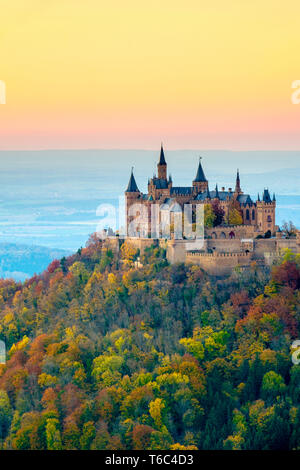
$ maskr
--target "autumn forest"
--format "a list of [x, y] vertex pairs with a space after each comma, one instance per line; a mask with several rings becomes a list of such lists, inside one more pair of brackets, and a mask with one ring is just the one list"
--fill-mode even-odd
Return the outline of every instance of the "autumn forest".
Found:
[[[168, 265], [164, 250], [154, 245], [141, 254], [125, 242], [117, 254], [103, 248], [96, 236], [91, 236], [86, 246], [70, 257], [53, 261], [45, 272], [21, 283], [10, 280], [0, 280], [0, 338], [6, 345], [6, 363], [0, 365], [0, 449], [11, 449], [155, 450], [222, 449], [262, 450], [275, 449], [300, 449], [300, 366], [292, 362], [291, 348], [293, 341], [300, 337], [300, 258], [287, 251], [272, 269], [257, 267], [254, 262], [248, 271], [235, 270], [229, 278], [211, 278], [198, 267], [186, 264]], [[135, 261], [139, 255], [141, 260], [137, 268]]]

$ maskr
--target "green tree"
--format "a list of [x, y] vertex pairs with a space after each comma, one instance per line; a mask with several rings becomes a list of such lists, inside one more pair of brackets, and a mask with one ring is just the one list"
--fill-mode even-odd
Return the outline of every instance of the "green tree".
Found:
[[286, 385], [285, 385], [283, 377], [279, 374], [273, 371], [269, 371], [263, 376], [262, 385], [262, 398], [267, 401], [268, 400], [273, 400], [278, 396], [282, 394], [286, 391]]
[[47, 449], [50, 450], [60, 450], [62, 449], [62, 445], [60, 432], [59, 427], [59, 422], [57, 419], [53, 418], [48, 418], [50, 419], [47, 419], [46, 427], [46, 431]]
[[204, 223], [205, 227], [210, 228], [212, 228], [214, 225], [216, 219], [216, 215], [212, 208], [211, 204], [205, 204], [204, 211]]

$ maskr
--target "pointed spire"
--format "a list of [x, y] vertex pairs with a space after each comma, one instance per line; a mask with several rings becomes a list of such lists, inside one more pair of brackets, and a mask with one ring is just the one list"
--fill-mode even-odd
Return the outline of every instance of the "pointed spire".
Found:
[[161, 142], [161, 147], [160, 156], [159, 165], [166, 165], [165, 157], [164, 154], [163, 145]]
[[205, 182], [208, 180], [206, 180], [204, 172], [202, 166], [201, 162], [202, 158], [200, 155], [199, 159], [199, 163], [197, 172], [196, 176], [194, 180], [194, 182]]
[[172, 177], [170, 173], [169, 176], [169, 183], [172, 183]]
[[258, 197], [257, 201], [260, 202], [261, 201], [259, 192], [258, 195]]
[[206, 195], [207, 199], [211, 199], [210, 190], [209, 191], [209, 186], [207, 186], [207, 197]]
[[132, 166], [131, 174], [126, 192], [139, 192], [139, 190], [136, 183], [133, 173], [133, 168]]
[[218, 186], [216, 183], [215, 194], [216, 192], [215, 197], [215, 198], [219, 199], [219, 195]]
[[239, 169], [237, 169], [236, 183], [235, 190], [236, 193], [240, 193], [241, 192], [240, 179]]
[[273, 194], [273, 202], [277, 202], [276, 201], [275, 191]]

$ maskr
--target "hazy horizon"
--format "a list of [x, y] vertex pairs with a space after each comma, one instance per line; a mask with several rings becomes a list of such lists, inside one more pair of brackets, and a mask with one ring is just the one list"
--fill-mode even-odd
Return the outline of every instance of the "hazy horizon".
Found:
[[[0, 242], [45, 246], [51, 248], [71, 250], [75, 251], [87, 241], [89, 235], [95, 231], [100, 218], [96, 214], [97, 207], [102, 203], [118, 204], [118, 197], [123, 195], [127, 186], [132, 165], [139, 190], [146, 192], [148, 179], [156, 171], [159, 149], [153, 150], [89, 150], [0, 151]], [[277, 218], [279, 226], [284, 220], [292, 220], [300, 228], [300, 190], [299, 185], [300, 163], [300, 152], [248, 152], [188, 150], [169, 150], [165, 146], [165, 155], [168, 166], [168, 173], [172, 174], [174, 186], [190, 185], [196, 173], [200, 153], [203, 157], [202, 164], [212, 190], [217, 182], [220, 187], [234, 187], [237, 167], [240, 171], [242, 189], [256, 200], [258, 192], [262, 193], [265, 187], [269, 187], [271, 193], [275, 192], [277, 196]]]

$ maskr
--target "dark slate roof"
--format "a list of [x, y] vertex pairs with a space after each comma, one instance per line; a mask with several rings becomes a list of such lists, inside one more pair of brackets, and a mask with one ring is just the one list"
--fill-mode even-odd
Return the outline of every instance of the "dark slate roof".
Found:
[[132, 170], [131, 174], [127, 189], [126, 188], [126, 192], [139, 192], [139, 190], [136, 183], [133, 173], [133, 171]]
[[245, 205], [249, 204], [252, 205], [253, 203], [253, 202], [250, 196], [246, 194], [242, 194], [237, 197], [238, 202], [241, 204], [245, 204]]
[[171, 190], [171, 194], [177, 194], [177, 195], [181, 194], [185, 195], [190, 194], [192, 194], [193, 190], [193, 188], [191, 187], [172, 187]]
[[157, 189], [166, 189], [168, 188], [168, 184], [166, 180], [164, 179], [154, 178], [153, 181], [153, 183]]
[[197, 172], [196, 177], [194, 181], [195, 182], [205, 182], [207, 181], [205, 177], [201, 162], [201, 160], [199, 160], [199, 163]]
[[273, 202], [271, 200], [271, 198], [269, 192], [269, 190], [267, 189], [265, 189], [263, 195], [263, 201], [267, 203]]
[[180, 204], [177, 203], [176, 199], [172, 198], [166, 198], [159, 208], [162, 210], [168, 210], [171, 212], [182, 212], [182, 208], [181, 208]]
[[211, 191], [210, 194], [212, 199], [216, 198], [217, 197], [222, 201], [226, 201], [226, 200], [228, 196], [230, 200], [233, 196], [233, 192], [224, 191], [220, 191], [216, 192], [217, 191]]
[[[232, 199], [234, 195], [234, 193], [233, 192], [223, 191], [217, 191], [219, 192], [213, 191], [204, 191], [206, 192], [199, 193], [195, 198], [195, 200], [197, 200], [201, 201], [206, 199], [207, 197], [213, 199], [217, 197], [222, 201], [226, 201], [228, 199], [226, 198]], [[237, 199], [240, 204], [253, 204], [253, 200], [252, 202], [250, 195], [243, 195], [238, 195]]]
[[209, 199], [211, 198], [211, 194], [210, 191], [206, 191], [199, 193], [195, 198], [195, 200], [199, 200], [200, 201], [204, 200], [208, 198]]
[[164, 153], [163, 146], [161, 145], [160, 157], [159, 164], [160, 165], [166, 165], [166, 163]]

